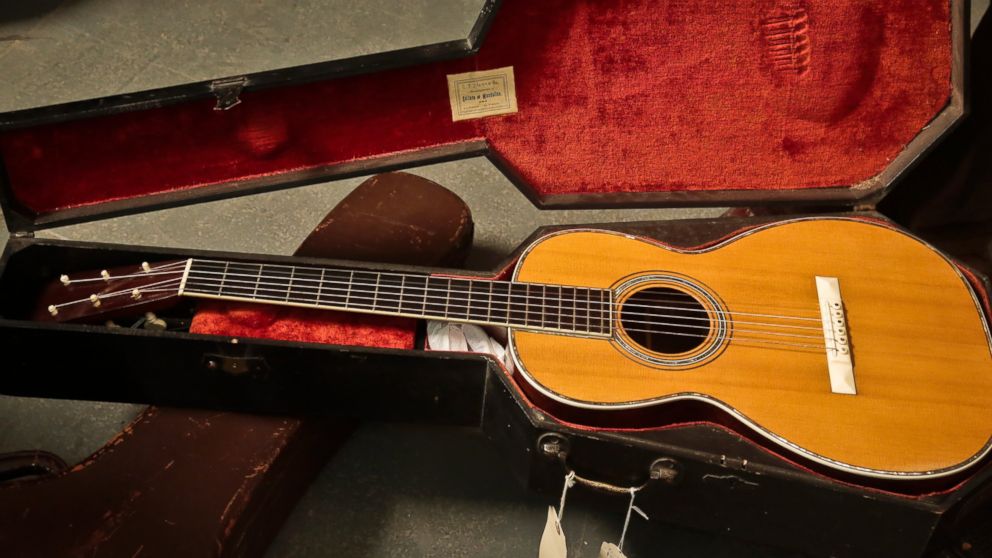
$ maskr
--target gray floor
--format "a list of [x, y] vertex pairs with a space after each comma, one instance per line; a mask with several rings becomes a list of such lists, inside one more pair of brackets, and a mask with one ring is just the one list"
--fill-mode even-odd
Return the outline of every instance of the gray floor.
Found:
[[[307, 62], [315, 58], [337, 58], [465, 36], [482, 0], [454, 0], [297, 2], [292, 10], [276, 0], [259, 1], [247, 7], [237, 2], [126, 2], [122, 0], [46, 1], [19, 3], [0, 1], [0, 112]], [[461, 429], [372, 424], [360, 429], [305, 496], [268, 553], [269, 557], [354, 556], [534, 556], [549, 501], [523, 489], [511, 479], [501, 460], [476, 431]], [[38, 235], [58, 238], [288, 255], [330, 208], [361, 180], [354, 179], [45, 231]], [[719, 209], [610, 211], [538, 211], [484, 158], [419, 168], [412, 171], [446, 185], [464, 197], [474, 211], [478, 227], [471, 267], [489, 268], [541, 224], [663, 219], [717, 215]], [[45, 447], [75, 463], [102, 445], [139, 411], [141, 406], [0, 397], [0, 451]], [[615, 540], [623, 523], [624, 501], [576, 492], [565, 522], [572, 557], [596, 556], [601, 540]], [[677, 555], [720, 556], [763, 555], [761, 551], [634, 520], [630, 537], [631, 558], [666, 550]], [[972, 12], [977, 16], [987, 8], [989, 0], [975, 0]], [[288, 45], [283, 39], [289, 31], [301, 40]]]

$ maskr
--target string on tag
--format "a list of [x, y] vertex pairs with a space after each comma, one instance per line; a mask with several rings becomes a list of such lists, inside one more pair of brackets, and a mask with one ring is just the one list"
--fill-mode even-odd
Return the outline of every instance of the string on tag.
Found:
[[576, 475], [574, 471], [571, 471], [565, 476], [564, 481], [563, 488], [560, 500], [560, 503], [557, 514], [560, 523], [563, 515], [567, 492], [576, 483]]
[[630, 494], [630, 500], [625, 519], [622, 532], [618, 544], [618, 549], [622, 551], [626, 535], [629, 525], [632, 511], [635, 511], [646, 520], [650, 518], [640, 509], [634, 505], [636, 494], [638, 488], [631, 487], [629, 490]]

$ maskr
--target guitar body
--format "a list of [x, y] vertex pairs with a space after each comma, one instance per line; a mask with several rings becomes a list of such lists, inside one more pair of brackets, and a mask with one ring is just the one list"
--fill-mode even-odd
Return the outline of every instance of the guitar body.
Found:
[[[608, 339], [511, 330], [511, 347], [521, 374], [538, 392], [565, 405], [607, 411], [661, 405], [687, 399], [710, 403], [773, 442], [814, 462], [847, 472], [881, 478], [941, 477], [961, 470], [986, 454], [992, 434], [992, 363], [987, 322], [974, 291], [956, 267], [933, 248], [908, 235], [884, 225], [849, 219], [804, 219], [756, 228], [705, 249], [683, 251], [624, 235], [600, 231], [570, 231], [540, 239], [525, 252], [515, 272], [514, 281], [616, 289], [612, 332]], [[836, 278], [843, 301], [856, 393], [837, 393], [831, 389], [816, 276]], [[654, 333], [639, 333], [637, 324], [667, 319], [689, 334], [653, 342]], [[668, 314], [638, 317], [637, 297], [670, 300]]]

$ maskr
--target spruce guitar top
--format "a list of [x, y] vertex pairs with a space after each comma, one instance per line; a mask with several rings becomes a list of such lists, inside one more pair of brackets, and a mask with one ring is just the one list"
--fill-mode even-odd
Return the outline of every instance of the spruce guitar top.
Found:
[[511, 349], [521, 377], [535, 390], [564, 405], [606, 411], [645, 407], [686, 400], [709, 403], [779, 446], [826, 467], [863, 476], [891, 479], [937, 478], [962, 471], [988, 453], [992, 434], [992, 357], [988, 327], [978, 296], [958, 268], [930, 246], [889, 226], [852, 219], [818, 218], [787, 221], [753, 229], [704, 249], [681, 250], [609, 231], [569, 230], [542, 237], [525, 250], [510, 281], [476, 280], [433, 275], [239, 262], [194, 258], [61, 278], [45, 289], [39, 317], [57, 321], [95, 321], [188, 297], [220, 299], [458, 321], [509, 327]]

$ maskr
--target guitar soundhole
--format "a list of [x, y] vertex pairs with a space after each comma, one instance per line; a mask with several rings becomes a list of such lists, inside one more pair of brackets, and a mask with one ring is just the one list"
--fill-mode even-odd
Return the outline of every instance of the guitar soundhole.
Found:
[[624, 301], [620, 313], [620, 319], [623, 329], [632, 341], [651, 352], [666, 354], [675, 354], [688, 352], [702, 345], [708, 336], [710, 326], [705, 307], [694, 297], [680, 290], [667, 287], [651, 287], [636, 292]]

